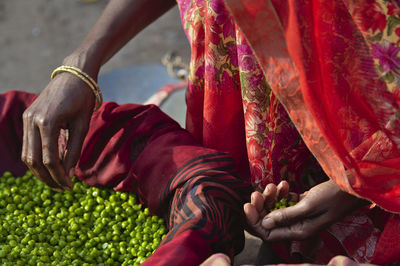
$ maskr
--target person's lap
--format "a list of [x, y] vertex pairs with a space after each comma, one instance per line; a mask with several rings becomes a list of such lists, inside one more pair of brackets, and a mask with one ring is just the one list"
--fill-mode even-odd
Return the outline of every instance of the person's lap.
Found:
[[[170, 231], [161, 245], [147, 263], [152, 264], [168, 264], [172, 259], [179, 265], [197, 265], [214, 252], [222, 251], [233, 257], [243, 246], [243, 228], [240, 221], [243, 221], [242, 207], [251, 191], [251, 185], [242, 181], [236, 174], [232, 159], [229, 155], [200, 146], [189, 133], [161, 111], [158, 107], [129, 104], [125, 105], [118, 105], [114, 103], [105, 103], [100, 110], [93, 115], [87, 136], [84, 142], [80, 159], [74, 173], [90, 185], [112, 187], [117, 190], [133, 190], [138, 193], [141, 200], [153, 212], [167, 219]], [[22, 92], [10, 92], [0, 95], [0, 153], [10, 155], [0, 162], [0, 171], [12, 171], [14, 175], [20, 175], [28, 169], [20, 160], [22, 136], [22, 112], [34, 101], [35, 95]]]

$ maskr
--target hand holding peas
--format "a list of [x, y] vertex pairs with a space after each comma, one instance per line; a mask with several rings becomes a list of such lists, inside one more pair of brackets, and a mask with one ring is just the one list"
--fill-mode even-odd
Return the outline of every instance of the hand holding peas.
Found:
[[[265, 241], [302, 240], [310, 237], [340, 219], [354, 211], [365, 206], [368, 201], [353, 196], [341, 190], [333, 181], [329, 180], [313, 187], [301, 195], [288, 192], [289, 188], [287, 182], [283, 181], [277, 186], [269, 184], [262, 194], [257, 192], [252, 193], [251, 202], [244, 205], [244, 209], [248, 223], [257, 235]], [[267, 212], [272, 208], [274, 208], [278, 198], [288, 198], [298, 203], [293, 206], [274, 210]]]
[[268, 184], [262, 193], [258, 191], [253, 192], [251, 196], [251, 202], [244, 205], [244, 210], [251, 233], [255, 234], [265, 240], [269, 233], [262, 225], [263, 218], [267, 216], [270, 212], [293, 205], [297, 202], [299, 198], [298, 194], [289, 192], [289, 184], [285, 181], [281, 181], [278, 185], [272, 184]]

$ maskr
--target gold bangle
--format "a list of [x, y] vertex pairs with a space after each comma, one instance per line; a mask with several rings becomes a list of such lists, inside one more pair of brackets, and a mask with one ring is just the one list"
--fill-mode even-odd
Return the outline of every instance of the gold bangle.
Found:
[[102, 105], [103, 99], [101, 91], [96, 82], [87, 74], [78, 68], [77, 67], [62, 65], [54, 70], [51, 75], [51, 79], [52, 79], [60, 72], [67, 72], [74, 75], [80, 79], [84, 82], [90, 87], [94, 94], [96, 99], [96, 106], [93, 111], [97, 111], [100, 107]]
[[95, 95], [96, 101], [96, 106], [93, 111], [97, 111], [101, 105], [103, 100], [101, 92], [96, 82], [87, 74], [78, 68], [69, 66], [60, 66], [54, 70], [51, 76], [51, 80], [55, 77], [58, 72], [67, 72], [72, 74], [78, 77], [79, 78], [89, 86]]
[[96, 81], [91, 78], [88, 74], [84, 72], [80, 69], [76, 67], [70, 66], [65, 66], [65, 65], [62, 67], [73, 70], [77, 72], [82, 75], [93, 84], [95, 88], [97, 93], [100, 100], [100, 105], [102, 104], [103, 100], [101, 91], [96, 82]]

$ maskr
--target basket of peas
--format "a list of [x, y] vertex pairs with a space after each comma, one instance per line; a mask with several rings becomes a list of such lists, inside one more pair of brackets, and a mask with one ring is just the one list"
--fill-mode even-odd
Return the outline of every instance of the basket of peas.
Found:
[[15, 177], [9, 172], [5, 172], [0, 179], [0, 265], [132, 265], [138, 265], [145, 261], [156, 249], [166, 233], [163, 219], [156, 216], [149, 216], [149, 210], [143, 207], [138, 201], [136, 195], [130, 192], [116, 192], [111, 189], [104, 188], [90, 187], [74, 177], [74, 187], [72, 191], [55, 192], [35, 177], [29, 170], [23, 177]]

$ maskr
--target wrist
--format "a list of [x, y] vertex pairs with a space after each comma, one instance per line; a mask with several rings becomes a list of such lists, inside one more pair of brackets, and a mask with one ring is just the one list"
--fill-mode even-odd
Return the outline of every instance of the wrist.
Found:
[[78, 78], [85, 83], [91, 89], [95, 96], [96, 100], [96, 106], [93, 111], [95, 111], [99, 109], [103, 101], [102, 94], [100, 89], [98, 86], [96, 81], [86, 73], [84, 72], [80, 69], [76, 67], [63, 65], [59, 67], [54, 70], [51, 76], [52, 80], [58, 73], [63, 72], [67, 72]]
[[99, 70], [100, 72], [101, 65], [101, 61], [96, 58], [93, 54], [88, 51], [79, 50], [74, 52], [68, 56], [63, 60], [62, 65], [64, 65], [76, 67], [80, 69], [86, 73], [92, 78], [96, 81], [97, 81]]

